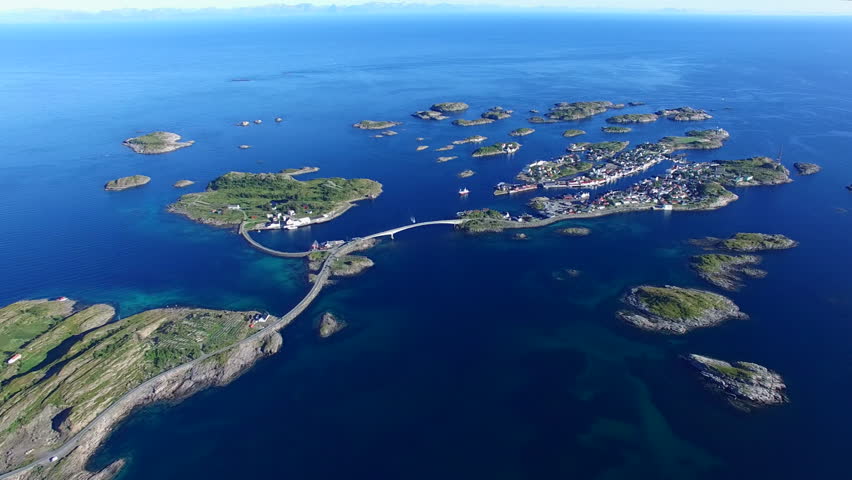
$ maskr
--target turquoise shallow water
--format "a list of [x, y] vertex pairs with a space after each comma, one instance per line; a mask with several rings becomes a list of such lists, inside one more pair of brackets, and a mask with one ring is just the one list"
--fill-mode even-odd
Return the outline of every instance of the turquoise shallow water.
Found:
[[[0, 159], [1, 301], [63, 294], [89, 302], [112, 302], [124, 315], [148, 308], [177, 304], [287, 311], [307, 289], [302, 262], [264, 257], [231, 232], [196, 225], [166, 213], [164, 207], [182, 193], [170, 185], [181, 177], [196, 180], [195, 191], [226, 170], [269, 171], [305, 165], [321, 166], [320, 175], [362, 176], [381, 180], [386, 192], [331, 223], [302, 230], [257, 235], [264, 243], [285, 249], [305, 248], [311, 241], [357, 236], [418, 220], [449, 218], [461, 209], [491, 206], [518, 212], [532, 195], [495, 199], [490, 185], [511, 178], [525, 163], [559, 154], [567, 144], [562, 130], [583, 127], [591, 140], [603, 139], [604, 116], [574, 124], [539, 125], [514, 158], [471, 159], [469, 145], [452, 151], [458, 160], [436, 165], [437, 152], [414, 152], [417, 136], [434, 149], [464, 135], [483, 134], [496, 141], [525, 123], [526, 111], [563, 100], [647, 101], [627, 114], [687, 104], [711, 110], [715, 118], [701, 127], [725, 127], [733, 137], [721, 151], [689, 153], [696, 160], [784, 154], [784, 162], [816, 161], [825, 172], [784, 186], [737, 190], [740, 200], [717, 212], [670, 214], [652, 212], [576, 222], [593, 230], [589, 237], [567, 238], [555, 234], [556, 226], [527, 232], [531, 239], [517, 242], [508, 234], [468, 237], [441, 226], [408, 231], [370, 251], [375, 268], [329, 289], [285, 334], [285, 349], [227, 387], [206, 391], [178, 405], [144, 408], [118, 428], [92, 463], [99, 467], [121, 456], [130, 459], [122, 478], [215, 478], [281, 476], [300, 478], [557, 478], [755, 478], [843, 477], [851, 416], [844, 404], [852, 391], [850, 254], [852, 197], [842, 188], [852, 180], [852, 101], [847, 94], [852, 23], [831, 19], [527, 17], [320, 18], [224, 24], [8, 26], [0, 30], [0, 97], [5, 155]], [[612, 315], [625, 288], [643, 283], [703, 286], [687, 267], [691, 238], [744, 231], [782, 232], [802, 242], [798, 249], [766, 254], [762, 265], [770, 274], [731, 296], [752, 318], [677, 338], [643, 334], [618, 323]], [[752, 415], [736, 413], [705, 392], [677, 356], [690, 352], [763, 364], [785, 375], [793, 403]], [[417, 121], [407, 115], [438, 101], [458, 99], [472, 104], [470, 117], [496, 104], [518, 111], [512, 119], [475, 129]], [[154, 128], [176, 131], [198, 144], [167, 156], [137, 156], [120, 145], [120, 140]], [[399, 136], [375, 140], [348, 125], [364, 118], [403, 120]], [[329, 342], [316, 340], [313, 324], [326, 309], [340, 314], [351, 326]], [[660, 120], [624, 136], [635, 143], [680, 133], [695, 126]], [[146, 187], [114, 194], [100, 190], [106, 180], [135, 172], [154, 178]], [[261, 127], [235, 128], [234, 121], [266, 119]], [[580, 269], [580, 277], [558, 280], [564, 268]], [[467, 167], [478, 174], [462, 182], [454, 175]], [[454, 194], [463, 185], [473, 190], [468, 200]]]

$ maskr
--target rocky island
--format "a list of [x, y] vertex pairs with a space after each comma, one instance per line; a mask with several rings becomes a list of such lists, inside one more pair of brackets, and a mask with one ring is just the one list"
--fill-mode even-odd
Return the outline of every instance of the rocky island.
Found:
[[737, 252], [753, 252], [769, 250], [776, 250], [787, 249], [796, 247], [799, 243], [782, 234], [745, 233], [739, 232], [726, 239], [712, 237], [708, 237], [701, 239], [694, 239], [690, 241], [691, 244], [708, 249], [719, 249]]
[[606, 156], [610, 156], [622, 151], [629, 145], [629, 141], [609, 141], [594, 143], [587, 142], [573, 143], [566, 149], [571, 152], [583, 152], [581, 151], [591, 152]]
[[720, 395], [732, 406], [742, 411], [749, 412], [757, 408], [788, 403], [789, 399], [786, 393], [786, 385], [780, 375], [758, 364], [746, 362], [734, 362], [733, 364], [720, 360], [690, 353], [685, 359], [697, 370], [708, 388]]
[[196, 182], [193, 181], [184, 179], [185, 180], [180, 180], [174, 183], [172, 187], [179, 188], [184, 188], [192, 185]]
[[804, 176], [807, 175], [812, 175], [817, 173], [821, 171], [821, 166], [811, 163], [799, 162], [792, 164], [799, 174]]
[[585, 227], [570, 227], [566, 228], [558, 229], [557, 233], [564, 236], [586, 236], [590, 234], [591, 230]]
[[660, 117], [659, 115], [652, 113], [646, 113], [644, 114], [628, 114], [618, 115], [611, 117], [606, 120], [608, 123], [619, 124], [642, 123], [649, 123], [656, 122]]
[[703, 110], [695, 109], [691, 107], [682, 107], [674, 109], [667, 109], [656, 112], [656, 115], [665, 117], [675, 121], [701, 121], [713, 118], [710, 114]]
[[458, 158], [458, 156], [442, 156], [437, 158], [437, 163], [442, 163], [453, 160]]
[[535, 132], [535, 130], [531, 128], [519, 128], [510, 132], [509, 135], [515, 137], [527, 136]]
[[605, 126], [607, 127], [602, 127], [601, 130], [605, 133], [628, 133], [632, 131], [633, 130], [629, 127], [617, 126]]
[[471, 143], [480, 143], [486, 141], [487, 137], [479, 135], [475, 135], [459, 140], [451, 142], [455, 145], [461, 145]]
[[617, 107], [612, 102], [606, 101], [592, 101], [590, 102], [563, 102], [555, 104], [544, 117], [533, 117], [528, 120], [534, 123], [547, 123], [559, 121], [571, 121], [584, 119], [607, 111]]
[[729, 319], [743, 319], [748, 318], [732, 301], [723, 296], [707, 291], [670, 286], [661, 287], [641, 286], [632, 289], [622, 300], [630, 309], [618, 311], [617, 316], [624, 321], [639, 328], [650, 331], [669, 334], [684, 334], [694, 329], [717, 325]]
[[432, 110], [425, 110], [421, 111], [418, 111], [412, 114], [414, 117], [425, 120], [433, 120], [437, 121], [446, 119], [450, 118], [440, 112]]
[[452, 121], [453, 125], [466, 127], [484, 125], [489, 124], [494, 122], [495, 120], [488, 118], [481, 118], [472, 120], [463, 119], [459, 119]]
[[322, 316], [319, 322], [318, 331], [320, 338], [327, 338], [335, 334], [344, 329], [348, 325], [344, 321], [339, 319], [330, 312], [325, 312]]
[[431, 110], [443, 113], [457, 113], [465, 111], [469, 109], [469, 105], [463, 102], [445, 102], [441, 103], [438, 103], [431, 106]]
[[472, 170], [468, 169], [461, 172], [457, 175], [460, 178], [467, 178], [472, 177], [476, 173]]
[[499, 143], [489, 146], [481, 147], [474, 151], [472, 155], [474, 157], [481, 157], [508, 154], [512, 154], [516, 152], [520, 149], [521, 145], [516, 142], [510, 142], [506, 143]]
[[508, 110], [503, 108], [499, 106], [495, 106], [485, 112], [481, 116], [482, 118], [496, 120], [501, 120], [510, 118], [513, 112], [512, 110]]
[[685, 136], [668, 136], [661, 139], [659, 143], [665, 146], [672, 151], [693, 149], [702, 150], [721, 148], [730, 136], [729, 132], [720, 128], [715, 129], [703, 130], [696, 130], [688, 131]]
[[[374, 263], [370, 258], [359, 255], [353, 255], [349, 254], [334, 258], [330, 265], [330, 272], [332, 277], [350, 277], [355, 276], [372, 267]], [[318, 273], [323, 264], [330, 254], [328, 250], [311, 252], [307, 258], [309, 270], [309, 281], [313, 283], [315, 280], [315, 273]], [[364, 245], [363, 249], [372, 247], [377, 241], [374, 238]]]
[[562, 135], [563, 137], [570, 138], [586, 134], [586, 131], [578, 129], [571, 129], [564, 131]]
[[181, 136], [170, 132], [158, 131], [141, 136], [127, 139], [122, 143], [138, 154], [162, 154], [170, 152], [193, 145], [195, 141], [180, 142]]
[[352, 125], [354, 128], [366, 130], [385, 130], [396, 126], [401, 125], [401, 122], [387, 121], [383, 121], [363, 120], [359, 122]]
[[733, 291], [739, 290], [743, 285], [743, 275], [752, 278], [764, 278], [767, 272], [753, 267], [761, 262], [761, 257], [753, 255], [741, 255], [737, 256], [722, 254], [705, 254], [693, 257], [690, 267], [697, 272], [700, 277], [710, 283], [726, 290]]
[[284, 228], [283, 217], [294, 227], [327, 221], [345, 212], [356, 201], [375, 198], [382, 193], [382, 184], [368, 179], [323, 178], [301, 181], [291, 178], [298, 173], [304, 173], [305, 169], [283, 171], [279, 173], [254, 173], [230, 172], [212, 181], [204, 192], [184, 194], [177, 202], [169, 206], [169, 211], [202, 223], [219, 226], [235, 226], [245, 222], [245, 229], [264, 228]]
[[109, 181], [105, 184], [104, 189], [108, 191], [119, 191], [141, 186], [150, 182], [151, 178], [144, 175], [134, 175], [132, 176], [124, 177]]

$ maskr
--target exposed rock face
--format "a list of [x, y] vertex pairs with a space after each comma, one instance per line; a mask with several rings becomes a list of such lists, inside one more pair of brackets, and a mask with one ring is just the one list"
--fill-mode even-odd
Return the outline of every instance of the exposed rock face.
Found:
[[134, 175], [132, 176], [124, 177], [107, 182], [104, 189], [108, 191], [118, 191], [141, 186], [150, 182], [151, 178], [143, 175]]
[[499, 106], [495, 106], [485, 112], [480, 117], [484, 118], [496, 120], [501, 120], [506, 119], [511, 117], [513, 111], [505, 109]]
[[752, 267], [760, 263], [761, 258], [754, 255], [744, 255], [736, 256], [717, 254], [708, 254], [694, 257], [691, 265], [701, 278], [721, 288], [731, 291], [739, 290], [743, 285], [743, 276], [754, 278], [762, 278], [766, 276], [766, 272]]
[[170, 152], [193, 145], [195, 141], [180, 142], [181, 136], [170, 132], [157, 131], [149, 134], [138, 137], [130, 138], [124, 141], [123, 144], [140, 154], [161, 154]]
[[184, 188], [194, 184], [196, 182], [189, 180], [180, 180], [176, 182], [172, 185], [176, 188]]
[[800, 175], [811, 175], [817, 173], [821, 170], [821, 166], [811, 163], [799, 162], [792, 164], [796, 169]]
[[412, 116], [425, 120], [444, 120], [450, 118], [438, 111], [430, 110], [425, 110], [423, 111], [418, 111], [412, 114]]
[[690, 353], [686, 359], [692, 366], [696, 368], [709, 389], [723, 396], [726, 401], [734, 407], [747, 412], [753, 409], [767, 406], [788, 403], [789, 399], [786, 394], [786, 387], [780, 375], [758, 364], [746, 362], [736, 362], [732, 364], [719, 360]]
[[703, 110], [695, 109], [691, 107], [679, 107], [681, 108], [661, 110], [655, 113], [658, 115], [666, 117], [672, 120], [679, 121], [700, 121], [714, 118], [710, 114]]
[[616, 312], [619, 318], [632, 325], [645, 330], [669, 334], [684, 334], [694, 329], [715, 326], [729, 319], [748, 319], [730, 299], [714, 293], [700, 290], [669, 286], [659, 287], [641, 286], [633, 289], [621, 300], [632, 309]]
[[321, 338], [327, 338], [344, 329], [347, 325], [345, 322], [339, 319], [330, 312], [325, 312], [322, 317], [319, 324], [318, 333]]

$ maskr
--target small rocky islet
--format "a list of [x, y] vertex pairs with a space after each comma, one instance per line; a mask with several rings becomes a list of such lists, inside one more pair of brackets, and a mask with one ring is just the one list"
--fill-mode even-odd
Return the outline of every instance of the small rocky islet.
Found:
[[192, 185], [196, 182], [189, 180], [184, 179], [176, 182], [173, 185], [174, 188], [184, 188]]
[[401, 125], [401, 122], [387, 121], [363, 120], [359, 122], [352, 125], [355, 128], [365, 130], [385, 130]]
[[821, 171], [822, 167], [816, 164], [812, 163], [801, 162], [797, 162], [793, 164], [793, 166], [799, 174], [804, 176], [811, 175], [815, 174]]
[[656, 112], [656, 115], [676, 121], [701, 121], [711, 119], [714, 117], [707, 112], [699, 109], [695, 109], [691, 107], [686, 106], [673, 109], [664, 109]]
[[475, 175], [475, 171], [468, 169], [461, 172], [457, 175], [460, 178], [467, 178], [471, 177]]
[[123, 141], [123, 145], [127, 146], [137, 153], [147, 155], [162, 154], [170, 152], [193, 145], [196, 142], [190, 141], [180, 142], [181, 136], [174, 133], [162, 131], [156, 131], [151, 133], [144, 135], [127, 139]]
[[325, 312], [320, 319], [318, 327], [318, 334], [320, 338], [327, 338], [341, 331], [347, 326], [346, 322], [340, 319], [330, 312]]
[[629, 114], [617, 115], [606, 119], [607, 123], [618, 124], [645, 123], [649, 123], [656, 122], [661, 116], [653, 113], [646, 113], [644, 114]]
[[630, 133], [633, 129], [629, 127], [619, 126], [606, 126], [601, 128], [602, 132], [607, 133], [614, 133], [618, 134], [625, 133]]
[[686, 136], [668, 136], [661, 139], [659, 143], [665, 146], [672, 151], [693, 149], [694, 150], [699, 150], [716, 149], [721, 148], [730, 137], [729, 131], [719, 128], [706, 130], [693, 130], [686, 132]]
[[590, 234], [591, 230], [585, 227], [568, 227], [557, 230], [557, 233], [564, 236], [575, 236], [573, 237], [582, 236], [586, 236]]
[[743, 280], [744, 275], [751, 278], [763, 278], [768, 273], [754, 267], [761, 262], [761, 257], [753, 255], [705, 254], [693, 256], [690, 266], [701, 278], [716, 286], [729, 291], [739, 290], [744, 285]]
[[633, 287], [621, 300], [628, 308], [617, 312], [618, 318], [635, 327], [649, 331], [667, 334], [681, 335], [695, 329], [714, 326], [730, 319], [748, 319], [747, 315], [741, 312], [736, 304], [724, 296], [708, 291], [672, 286], [657, 287], [653, 286]]
[[511, 131], [508, 135], [515, 137], [520, 137], [529, 135], [535, 132], [535, 129], [523, 127]]
[[485, 112], [481, 114], [481, 118], [495, 120], [502, 120], [510, 118], [514, 112], [511, 110], [507, 110], [500, 106], [495, 106]]
[[696, 354], [690, 354], [685, 358], [698, 372], [708, 389], [718, 394], [732, 406], [742, 411], [749, 412], [757, 408], [788, 403], [789, 399], [786, 393], [786, 386], [781, 375], [755, 363], [738, 361], [732, 363]]
[[123, 177], [109, 181], [104, 185], [104, 190], [111, 191], [119, 191], [142, 186], [150, 182], [151, 178], [144, 175], [133, 175], [131, 176]]
[[469, 109], [469, 105], [463, 102], [443, 102], [434, 104], [427, 110], [418, 111], [412, 114], [412, 116], [425, 120], [432, 120], [439, 121], [449, 118], [447, 114], [458, 113], [463, 112]]

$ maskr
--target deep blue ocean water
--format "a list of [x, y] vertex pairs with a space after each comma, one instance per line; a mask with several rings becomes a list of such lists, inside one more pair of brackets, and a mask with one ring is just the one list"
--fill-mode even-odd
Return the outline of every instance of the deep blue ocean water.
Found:
[[[565, 238], [554, 232], [563, 225], [528, 231], [529, 241], [513, 241], [511, 233], [469, 237], [440, 226], [408, 231], [368, 252], [377, 265], [362, 276], [329, 288], [302, 318], [284, 332], [285, 348], [227, 387], [205, 391], [177, 405], [157, 405], [139, 411], [118, 428], [93, 460], [93, 469], [122, 456], [130, 460], [121, 479], [205, 479], [283, 477], [303, 479], [358, 478], [654, 478], [845, 478], [852, 389], [852, 254], [852, 195], [842, 187], [852, 182], [852, 21], [842, 19], [525, 15], [444, 17], [318, 17], [255, 22], [5, 26], [0, 27], [0, 206], [0, 302], [65, 294], [85, 302], [113, 302], [123, 315], [170, 304], [286, 311], [308, 290], [302, 262], [272, 258], [252, 250], [234, 233], [191, 223], [164, 211], [167, 204], [227, 171], [271, 171], [307, 165], [322, 168], [316, 176], [364, 176], [384, 183], [384, 194], [326, 225], [256, 236], [270, 246], [299, 250], [315, 239], [349, 238], [417, 221], [454, 217], [458, 210], [488, 206], [518, 212], [533, 194], [494, 198], [490, 186], [513, 177], [524, 164], [560, 154], [570, 141], [560, 136], [566, 128], [583, 128], [591, 141], [602, 140], [605, 115], [581, 122], [538, 126], [513, 158], [472, 159], [472, 145], [441, 153], [431, 150], [473, 133], [504, 141], [511, 129], [526, 125], [527, 112], [560, 101], [603, 100], [648, 102], [625, 113], [689, 105], [710, 110], [715, 118], [699, 126], [726, 128], [733, 136], [722, 150], [688, 154], [694, 161], [783, 154], [784, 164], [813, 160], [824, 172], [783, 186], [736, 190], [741, 199], [722, 210], [698, 213], [643, 213], [573, 222], [593, 229], [587, 238]], [[688, 270], [689, 238], [727, 235], [739, 231], [782, 233], [802, 242], [797, 249], [763, 255], [767, 276], [730, 295], [752, 318], [675, 338], [637, 332], [614, 319], [620, 295], [632, 285], [651, 283], [710, 288]], [[792, 404], [747, 415], [736, 412], [705, 391], [678, 357], [687, 353], [758, 362], [785, 375]], [[471, 103], [468, 119], [497, 104], [517, 111], [512, 119], [467, 129], [408, 117], [433, 103], [454, 100]], [[119, 144], [125, 138], [161, 128], [198, 141], [193, 147], [162, 156], [138, 156]], [[697, 126], [661, 120], [623, 136], [635, 143], [681, 133]], [[348, 126], [364, 118], [402, 120], [398, 136], [378, 139]], [[327, 309], [341, 315], [351, 327], [327, 342], [315, 338], [315, 321]], [[146, 187], [115, 193], [102, 191], [105, 180], [138, 173], [153, 177]], [[582, 270], [580, 277], [559, 280], [555, 274], [568, 267]], [[170, 185], [183, 177], [199, 182], [183, 192]], [[234, 128], [235, 121], [263, 118], [262, 126]], [[462, 181], [455, 175], [468, 167], [478, 174]], [[467, 200], [455, 195], [462, 185], [473, 191]], [[437, 165], [439, 155], [460, 155], [456, 160]], [[415, 153], [418, 136], [432, 149]]]

